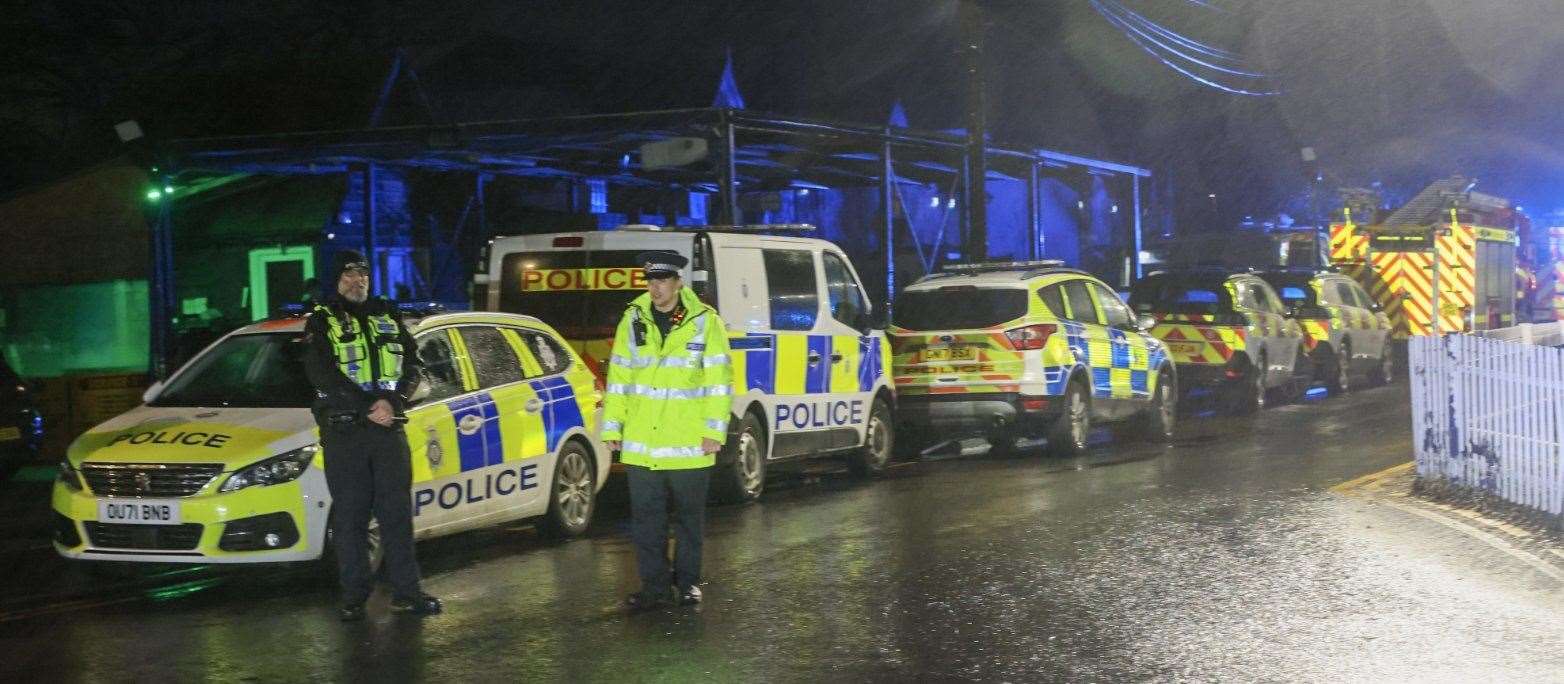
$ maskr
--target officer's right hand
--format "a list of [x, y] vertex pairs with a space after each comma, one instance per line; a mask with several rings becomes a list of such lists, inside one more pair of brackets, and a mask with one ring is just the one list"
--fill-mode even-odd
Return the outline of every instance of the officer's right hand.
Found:
[[383, 427], [391, 427], [394, 421], [394, 411], [390, 403], [384, 399], [379, 399], [370, 408], [367, 417], [370, 421]]

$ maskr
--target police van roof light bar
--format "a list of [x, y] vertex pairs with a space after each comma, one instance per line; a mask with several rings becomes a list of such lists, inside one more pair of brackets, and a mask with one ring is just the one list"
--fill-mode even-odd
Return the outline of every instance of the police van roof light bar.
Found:
[[696, 231], [748, 233], [781, 232], [814, 232], [818, 230], [815, 225], [800, 223], [788, 223], [786, 224], [754, 224], [720, 225], [676, 226], [665, 227], [647, 224], [627, 224], [619, 226], [617, 230], [646, 232], [683, 231], [687, 230]]

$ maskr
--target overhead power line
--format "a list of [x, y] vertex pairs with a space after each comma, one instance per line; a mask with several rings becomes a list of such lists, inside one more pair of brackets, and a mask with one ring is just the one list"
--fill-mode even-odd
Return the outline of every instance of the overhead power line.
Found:
[[[1271, 85], [1272, 75], [1248, 66], [1243, 57], [1234, 52], [1204, 43], [1172, 30], [1128, 8], [1119, 0], [1089, 0], [1093, 9], [1134, 43], [1169, 68], [1203, 85], [1232, 94], [1251, 96], [1278, 95], [1280, 90]], [[1226, 13], [1223, 9], [1208, 2], [1186, 0], [1207, 10]]]

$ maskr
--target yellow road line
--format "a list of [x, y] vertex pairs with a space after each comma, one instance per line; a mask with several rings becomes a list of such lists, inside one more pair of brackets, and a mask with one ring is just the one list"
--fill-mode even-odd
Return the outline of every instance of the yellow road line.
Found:
[[1341, 483], [1332, 487], [1331, 490], [1339, 493], [1344, 492], [1362, 487], [1384, 478], [1398, 475], [1414, 467], [1414, 462], [1409, 461]]

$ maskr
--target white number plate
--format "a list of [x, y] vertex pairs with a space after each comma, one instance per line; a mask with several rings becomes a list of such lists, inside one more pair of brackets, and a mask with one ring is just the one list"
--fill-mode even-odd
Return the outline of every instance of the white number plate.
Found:
[[98, 521], [105, 523], [176, 525], [182, 522], [179, 501], [146, 500], [98, 500]]

